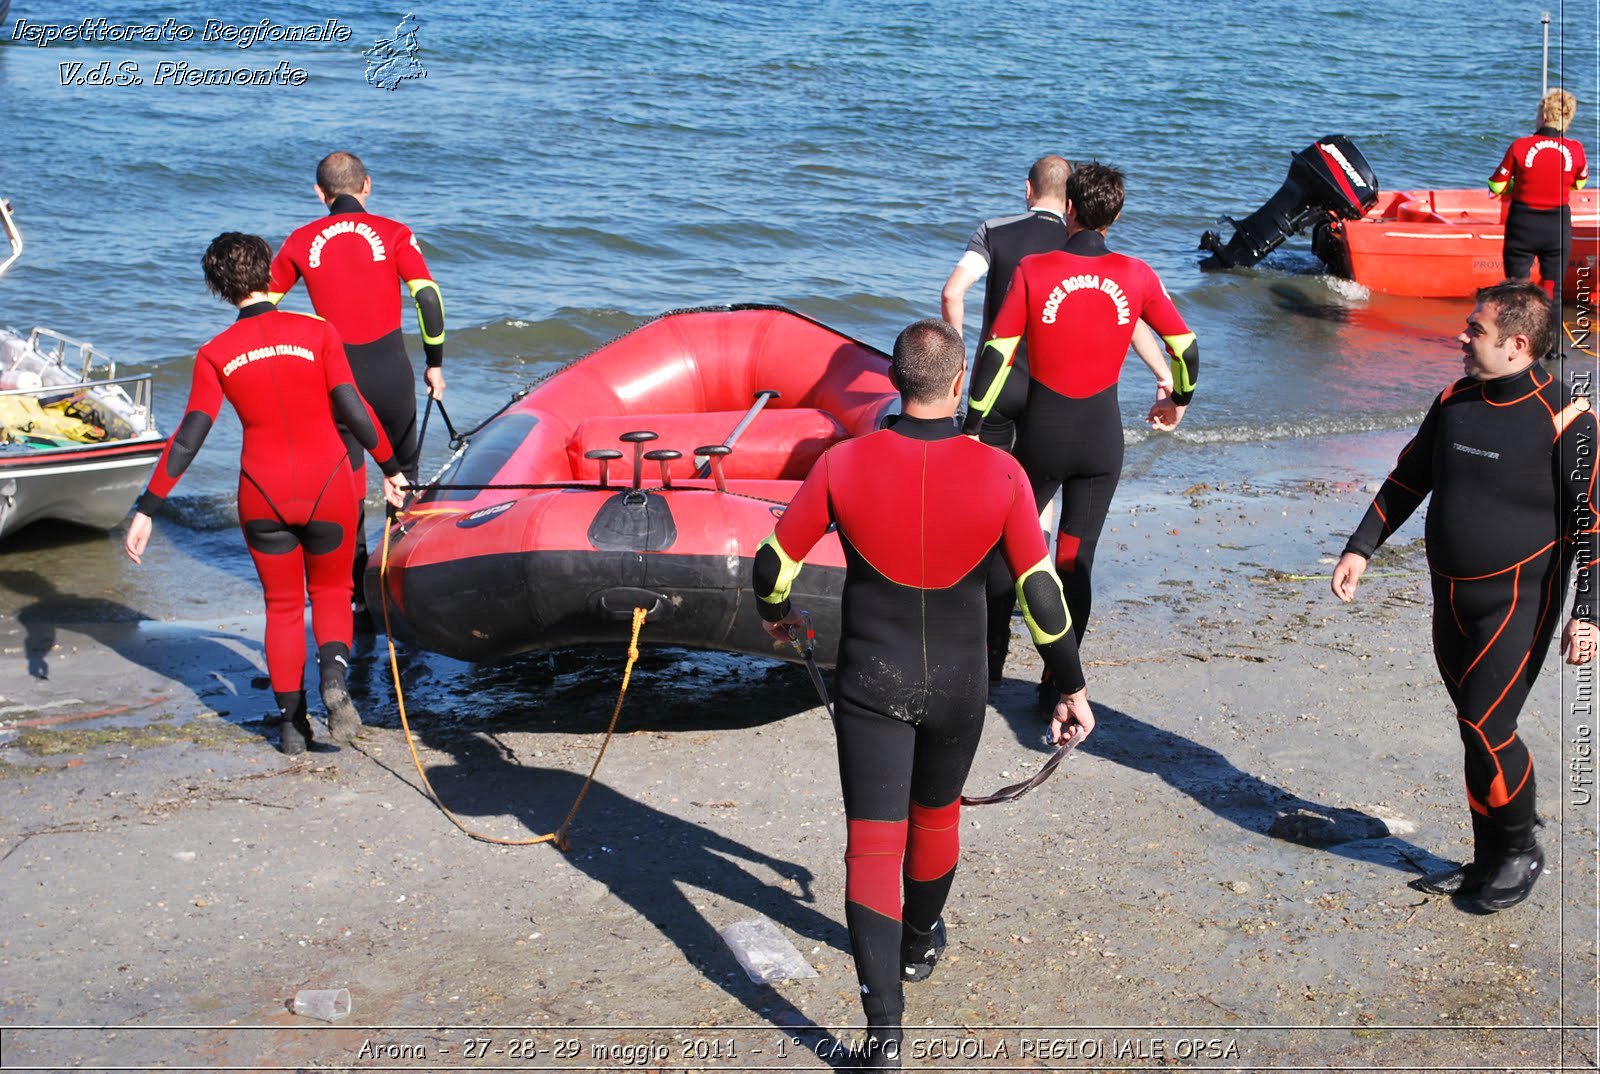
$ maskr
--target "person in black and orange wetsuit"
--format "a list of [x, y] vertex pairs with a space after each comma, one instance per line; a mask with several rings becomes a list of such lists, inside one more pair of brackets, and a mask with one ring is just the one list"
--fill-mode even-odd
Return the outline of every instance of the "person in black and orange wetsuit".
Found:
[[271, 248], [258, 236], [224, 232], [209, 245], [202, 263], [209, 289], [240, 309], [236, 323], [199, 348], [185, 414], [155, 469], [125, 538], [127, 554], [140, 563], [153, 527], [153, 517], [203, 445], [225, 398], [235, 407], [244, 430], [237, 504], [241, 528], [262, 583], [266, 606], [265, 648], [270, 679], [280, 711], [280, 750], [289, 754], [304, 752], [311, 738], [304, 689], [304, 611], [308, 589], [331, 737], [342, 742], [354, 737], [361, 725], [345, 681], [353, 625], [348, 588], [358, 514], [358, 491], [336, 420], [368, 450], [386, 474], [385, 496], [398, 507], [407, 484], [385, 434], [356, 388], [336, 330], [320, 318], [278, 311], [266, 296]]
[[1562, 328], [1560, 320], [1561, 290], [1571, 243], [1572, 223], [1569, 192], [1583, 187], [1589, 178], [1583, 144], [1564, 135], [1576, 113], [1576, 100], [1571, 93], [1558, 88], [1546, 94], [1538, 107], [1535, 134], [1516, 139], [1487, 183], [1492, 193], [1510, 200], [1504, 229], [1503, 258], [1507, 278], [1529, 280], [1533, 263], [1537, 258], [1543, 283], [1555, 306], [1557, 342]]
[[[401, 284], [410, 291], [417, 309], [426, 363], [425, 380], [431, 397], [441, 400], [446, 385], [442, 369], [445, 335], [442, 299], [412, 232], [406, 225], [365, 211], [373, 184], [363, 164], [353, 153], [335, 151], [318, 164], [315, 192], [328, 208], [328, 216], [299, 227], [284, 243], [271, 263], [270, 299], [277, 303], [303, 276], [315, 311], [334, 325], [343, 341], [356, 384], [383, 425], [408, 480], [417, 481], [420, 448], [415, 395], [415, 375], [401, 334]], [[363, 605], [362, 580], [368, 555], [364, 525], [358, 523], [356, 556], [353, 562], [354, 599]], [[348, 428], [344, 439], [363, 494], [366, 486], [361, 444]]]
[[902, 395], [903, 412], [889, 428], [831, 447], [815, 465], [754, 560], [754, 589], [766, 628], [780, 641], [800, 619], [787, 597], [805, 556], [831, 525], [836, 524], [847, 562], [835, 690], [835, 725], [848, 829], [846, 859], [846, 917], [869, 1026], [867, 1069], [895, 1069], [903, 1007], [902, 980], [926, 978], [945, 940], [941, 916], [959, 857], [959, 798], [981, 734], [986, 697], [985, 596], [988, 560], [998, 544], [1011, 568], [1032, 635], [1066, 695], [1054, 712], [1051, 739], [1094, 727], [1065, 600], [1049, 560], [1031, 490], [1018, 463], [1004, 453], [961, 436], [953, 420], [961, 395], [965, 354], [959, 334], [940, 320], [913, 323], [895, 341], [891, 374]]
[[[1177, 428], [1192, 397], [1198, 373], [1198, 345], [1153, 270], [1144, 261], [1108, 250], [1104, 234], [1122, 211], [1125, 179], [1118, 169], [1092, 162], [1075, 170], [1067, 182], [1069, 238], [1064, 251], [1023, 258], [974, 369], [964, 431], [974, 435], [1002, 404], [1020, 352], [1026, 349], [1028, 383], [1015, 452], [1029, 478], [1040, 510], [1062, 492], [1056, 559], [1080, 645], [1091, 614], [1093, 556], [1121, 473], [1123, 438], [1117, 386], [1137, 321], [1144, 320], [1161, 336], [1171, 357], [1169, 375], [1157, 381], [1157, 397], [1146, 420], [1160, 431]], [[1009, 594], [991, 591], [990, 616], [1009, 614]], [[1057, 694], [1047, 678], [1041, 686], [1041, 708], [1049, 712]]]
[[1509, 282], [1480, 290], [1461, 339], [1466, 375], [1438, 396], [1349, 541], [1332, 577], [1334, 595], [1351, 601], [1369, 558], [1431, 492], [1425, 535], [1433, 592], [1433, 644], [1438, 667], [1454, 705], [1465, 752], [1465, 780], [1474, 833], [1474, 857], [1468, 864], [1413, 880], [1422, 891], [1468, 897], [1480, 910], [1497, 911], [1526, 899], [1543, 867], [1543, 853], [1536, 840], [1535, 782], [1530, 754], [1517, 732], [1517, 719], [1541, 666], [1566, 597], [1568, 569], [1580, 547], [1578, 596], [1561, 643], [1569, 664], [1586, 663], [1596, 653], [1596, 607], [1588, 573], [1595, 540], [1593, 455], [1597, 426], [1587, 398], [1565, 386], [1536, 363], [1550, 344], [1549, 301], [1542, 290], [1526, 282]]
[[[941, 291], [941, 317], [960, 333], [963, 329], [966, 293], [978, 279], [987, 276], [979, 342], [987, 341], [1016, 269], [1025, 256], [1063, 250], [1069, 238], [1066, 222], [1066, 185], [1072, 169], [1063, 157], [1047, 154], [1031, 166], [1024, 189], [1028, 213], [992, 219], [980, 223]], [[1026, 347], [1017, 349], [1015, 374], [1007, 378], [1003, 397], [997, 400], [977, 429], [980, 441], [1010, 451], [1014, 447], [1016, 430], [1012, 415], [1022, 413], [1027, 391]], [[989, 659], [990, 682], [1000, 681], [1011, 637], [1010, 602], [1003, 602], [990, 618]], [[1152, 371], [1165, 375], [1161, 349], [1149, 327], [1141, 321], [1135, 325], [1131, 345]], [[990, 591], [999, 594], [1010, 593], [1010, 581], [1003, 562], [997, 561], [991, 568]]]

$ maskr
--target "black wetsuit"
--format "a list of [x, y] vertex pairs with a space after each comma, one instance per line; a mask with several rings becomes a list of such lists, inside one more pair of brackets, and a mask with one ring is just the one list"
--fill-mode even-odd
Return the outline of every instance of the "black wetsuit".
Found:
[[927, 934], [943, 909], [958, 858], [960, 795], [981, 734], [985, 704], [985, 597], [987, 560], [998, 545], [1012, 568], [1035, 641], [1066, 693], [1084, 682], [1065, 602], [1050, 564], [1027, 479], [1013, 458], [959, 435], [953, 421], [899, 417], [892, 427], [830, 448], [815, 466], [754, 561], [754, 586], [763, 618], [775, 622], [789, 611], [788, 592], [803, 558], [832, 524], [837, 526], [847, 565], [835, 690], [835, 723], [849, 836], [846, 854], [846, 916], [869, 1025], [898, 1025], [903, 1009], [899, 961], [903, 926]]
[[[1516, 375], [1486, 382], [1461, 379], [1438, 397], [1344, 550], [1368, 558], [1431, 492], [1425, 530], [1433, 593], [1433, 642], [1437, 665], [1455, 707], [1465, 754], [1466, 789], [1471, 810], [1503, 830], [1530, 830], [1536, 813], [1531, 755], [1517, 734], [1517, 717], [1540, 669], [1566, 598], [1568, 570], [1580, 541], [1593, 541], [1595, 421], [1585, 397], [1572, 398], [1562, 384], [1536, 365]], [[1574, 617], [1594, 623], [1596, 609], [1584, 559]]]
[[[1067, 231], [1062, 216], [1051, 211], [1035, 208], [1024, 214], [987, 220], [980, 224], [968, 243], [967, 250], [982, 257], [988, 265], [979, 346], [990, 338], [993, 322], [1001, 307], [1015, 270], [1025, 256], [1064, 249], [1067, 239]], [[978, 436], [984, 443], [1010, 450], [1016, 439], [1015, 415], [1021, 413], [1026, 397], [1026, 356], [1024, 352], [1018, 355], [1019, 376], [1006, 387], [1007, 394], [978, 427]]]

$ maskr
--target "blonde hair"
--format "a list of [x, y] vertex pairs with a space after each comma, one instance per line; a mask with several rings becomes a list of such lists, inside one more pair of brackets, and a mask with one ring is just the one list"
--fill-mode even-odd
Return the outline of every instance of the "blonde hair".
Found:
[[1563, 132], [1567, 130], [1575, 115], [1577, 102], [1574, 96], [1563, 89], [1558, 88], [1547, 93], [1541, 101], [1538, 113], [1539, 125], [1552, 127]]

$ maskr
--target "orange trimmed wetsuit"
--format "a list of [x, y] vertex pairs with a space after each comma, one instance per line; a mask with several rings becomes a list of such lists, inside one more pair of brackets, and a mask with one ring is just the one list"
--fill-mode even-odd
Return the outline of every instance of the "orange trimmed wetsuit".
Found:
[[265, 650], [273, 691], [281, 696], [304, 690], [304, 610], [309, 590], [314, 634], [320, 650], [334, 644], [347, 653], [352, 633], [350, 581], [359, 494], [336, 421], [350, 431], [388, 474], [400, 472], [389, 442], [357, 390], [336, 331], [320, 318], [281, 311], [265, 300], [242, 308], [236, 323], [199, 348], [184, 416], [158, 463], [138, 509], [153, 516], [201, 448], [225, 398], [237, 410], [243, 429], [238, 496], [239, 523], [263, 586], [266, 609]]
[[1051, 569], [1030, 487], [1018, 463], [1005, 453], [961, 436], [953, 421], [899, 416], [890, 428], [831, 447], [816, 464], [754, 560], [754, 588], [762, 617], [775, 622], [789, 613], [789, 590], [806, 554], [831, 526], [837, 527], [847, 564], [835, 689], [835, 724], [848, 829], [846, 857], [846, 916], [869, 1026], [897, 1026], [903, 1011], [899, 965], [903, 925], [926, 935], [933, 928], [948, 895], [959, 854], [959, 797], [981, 735], [986, 696], [985, 599], [988, 560], [998, 545], [1014, 575], [1033, 637], [1066, 694], [1084, 683], [1060, 582]]
[[[1593, 541], [1595, 419], [1584, 397], [1572, 398], [1565, 387], [1536, 364], [1518, 374], [1490, 381], [1460, 380], [1439, 395], [1344, 549], [1368, 558], [1431, 492], [1425, 530], [1433, 593], [1433, 642], [1437, 665], [1455, 707], [1465, 754], [1465, 781], [1470, 809], [1500, 830], [1531, 830], [1535, 817], [1534, 777], [1530, 754], [1517, 733], [1517, 718], [1539, 671], [1566, 599], [1568, 572], [1580, 541]], [[1580, 583], [1573, 616], [1594, 623], [1596, 610], [1585, 557], [1579, 559]]]

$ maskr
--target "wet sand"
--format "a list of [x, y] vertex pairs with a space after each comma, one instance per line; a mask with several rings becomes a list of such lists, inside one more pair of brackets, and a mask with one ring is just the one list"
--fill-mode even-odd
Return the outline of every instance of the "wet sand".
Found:
[[[825, 1069], [861, 1020], [842, 917], [842, 821], [829, 725], [800, 669], [730, 656], [646, 651], [609, 751], [572, 829], [572, 848], [494, 846], [461, 835], [422, 791], [396, 716], [382, 640], [357, 652], [355, 690], [371, 726], [355, 746], [284, 759], [268, 743], [259, 618], [250, 579], [208, 553], [173, 551], [165, 570], [189, 583], [162, 602], [97, 583], [78, 593], [46, 549], [5, 560], [7, 620], [0, 642], [0, 895], [10, 919], [0, 944], [0, 1031], [6, 1069], [163, 1065], [175, 1068]], [[1338, 605], [1323, 578], [1371, 493], [1284, 467], [1265, 486], [1195, 480], [1175, 453], [1130, 476], [1109, 524], [1087, 671], [1101, 727], [1050, 781], [1020, 802], [966, 811], [963, 864], [950, 905], [951, 949], [929, 982], [908, 987], [907, 1069], [1595, 1069], [1596, 807], [1566, 779], [1588, 762], [1594, 677], [1548, 662], [1521, 724], [1538, 768], [1550, 872], [1524, 906], [1487, 918], [1405, 887], [1406, 879], [1468, 852], [1458, 739], [1428, 648], [1427, 585], [1415, 519], [1371, 567], [1357, 605]], [[402, 656], [406, 696], [422, 764], [442, 800], [468, 825], [507, 839], [556, 829], [580, 788], [614, 703], [621, 653], [545, 654], [483, 669], [421, 653]], [[1031, 704], [1038, 661], [1020, 638], [992, 709], [969, 792], [1022, 778], [1045, 758]], [[759, 915], [772, 919], [819, 975], [769, 986], [749, 982], [716, 930]], [[354, 1015], [332, 1027], [292, 1015], [285, 1004], [298, 988], [349, 987]], [[1357, 439], [1319, 446], [1346, 470], [1381, 475], [1388, 459]]]

